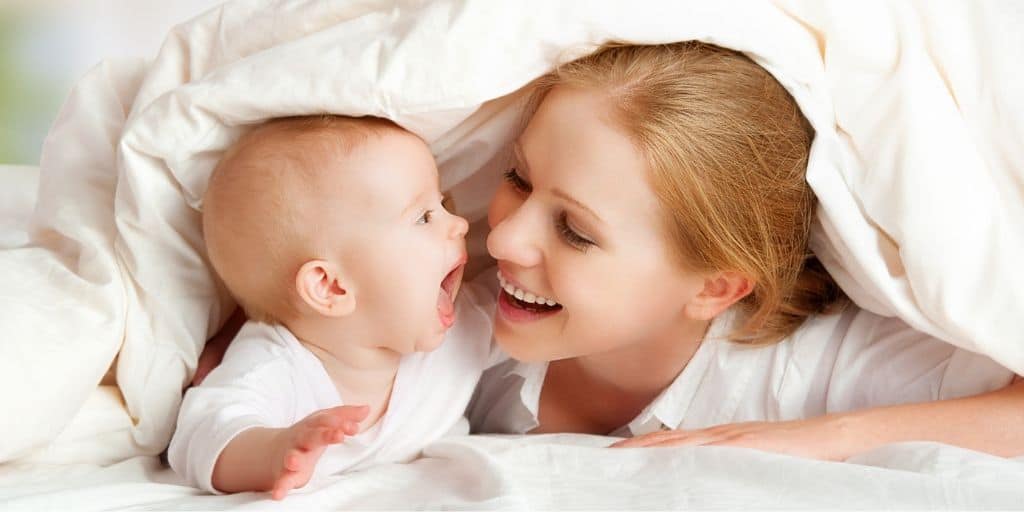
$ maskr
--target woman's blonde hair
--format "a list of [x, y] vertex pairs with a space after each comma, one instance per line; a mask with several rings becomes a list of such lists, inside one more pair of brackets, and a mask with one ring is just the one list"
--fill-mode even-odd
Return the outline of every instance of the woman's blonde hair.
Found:
[[738, 303], [746, 315], [744, 323], [730, 336], [732, 340], [752, 344], [769, 344], [786, 338], [810, 315], [835, 310], [847, 299], [808, 247], [808, 234], [817, 200], [804, 178], [813, 131], [790, 94], [765, 70], [739, 52], [693, 41], [681, 43], [647, 46], [608, 44], [589, 56], [564, 64], [537, 81], [528, 112], [532, 112], [553, 87], [561, 85], [602, 91], [611, 103], [616, 118], [648, 160], [653, 184], [666, 217], [666, 225], [684, 265], [698, 271], [725, 270], [739, 272], [754, 281], [753, 291]]

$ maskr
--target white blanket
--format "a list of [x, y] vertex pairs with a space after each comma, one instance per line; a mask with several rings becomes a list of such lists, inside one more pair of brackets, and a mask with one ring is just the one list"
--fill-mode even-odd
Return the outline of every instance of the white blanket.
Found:
[[610, 440], [596, 436], [534, 436], [516, 437], [459, 437], [442, 440], [428, 447], [421, 458], [409, 464], [392, 464], [316, 481], [280, 502], [270, 501], [266, 492], [219, 496], [206, 495], [187, 485], [154, 457], [137, 457], [103, 469], [90, 465], [0, 467], [0, 507], [6, 511], [35, 510], [187, 509], [217, 510], [234, 508], [316, 510], [502, 509], [521, 510], [582, 509], [638, 510], [643, 509], [1016, 509], [1024, 503], [1024, 459], [1008, 460], [947, 446], [924, 443], [890, 445], [843, 463], [813, 461], [741, 449], [712, 447], [611, 450], [601, 447]]
[[698, 39], [745, 51], [772, 72], [791, 91], [817, 130], [808, 178], [823, 203], [814, 232], [814, 248], [856, 302], [879, 313], [900, 315], [911, 325], [1024, 372], [1024, 272], [1024, 145], [1023, 77], [1020, 71], [1024, 9], [1019, 3], [880, 2], [868, 3], [577, 0], [500, 2], [446, 0], [431, 2], [245, 0], [227, 4], [175, 29], [154, 62], [105, 62], [74, 89], [43, 148], [39, 201], [32, 216], [29, 246], [0, 250], [0, 358], [1, 462], [29, 453], [66, 430], [114, 361], [131, 435], [105, 458], [160, 452], [170, 438], [181, 389], [189, 379], [204, 340], [220, 326], [232, 304], [207, 267], [198, 222], [205, 182], [220, 153], [251, 124], [274, 116], [321, 112], [387, 116], [426, 138], [441, 164], [443, 187], [452, 191], [462, 214], [479, 221], [519, 114], [523, 86], [558, 62], [585, 53], [609, 38], [644, 43]]

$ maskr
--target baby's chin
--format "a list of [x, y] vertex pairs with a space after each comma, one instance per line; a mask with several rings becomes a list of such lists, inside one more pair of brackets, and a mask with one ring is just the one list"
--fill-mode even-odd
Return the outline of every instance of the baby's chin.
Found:
[[439, 334], [420, 340], [415, 344], [414, 349], [415, 352], [430, 352], [435, 350], [443, 344], [446, 336], [447, 331], [444, 331]]

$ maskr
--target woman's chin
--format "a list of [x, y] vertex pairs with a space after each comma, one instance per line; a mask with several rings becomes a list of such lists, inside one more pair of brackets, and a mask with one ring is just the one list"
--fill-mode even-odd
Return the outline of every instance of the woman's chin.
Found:
[[545, 362], [566, 357], [551, 350], [551, 345], [542, 341], [545, 337], [531, 336], [526, 333], [514, 332], [510, 328], [498, 325], [495, 329], [494, 337], [499, 347], [509, 356], [519, 361], [527, 363], [534, 363]]

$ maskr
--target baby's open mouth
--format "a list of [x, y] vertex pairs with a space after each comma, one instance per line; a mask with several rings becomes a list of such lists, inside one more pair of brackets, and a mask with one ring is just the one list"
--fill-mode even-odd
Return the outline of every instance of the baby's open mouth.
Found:
[[460, 286], [462, 274], [465, 265], [460, 263], [448, 273], [442, 281], [440, 287], [446, 293], [454, 300]]
[[464, 268], [464, 263], [460, 262], [445, 276], [440, 285], [437, 302], [438, 315], [442, 325], [446, 328], [450, 327], [454, 322], [455, 318], [455, 310], [454, 301], [460, 287]]

